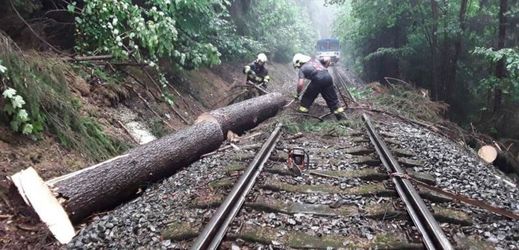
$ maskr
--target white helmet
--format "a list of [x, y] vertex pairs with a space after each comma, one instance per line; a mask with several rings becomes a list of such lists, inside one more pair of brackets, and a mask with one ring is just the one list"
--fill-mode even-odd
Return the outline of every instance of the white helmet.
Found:
[[294, 56], [292, 61], [293, 63], [294, 68], [299, 68], [305, 63], [311, 60], [311, 57], [309, 56], [304, 55], [300, 53], [296, 53]]
[[261, 54], [258, 54], [256, 61], [256, 62], [261, 63], [266, 63], [267, 61], [267, 56], [263, 53], [259, 53]]

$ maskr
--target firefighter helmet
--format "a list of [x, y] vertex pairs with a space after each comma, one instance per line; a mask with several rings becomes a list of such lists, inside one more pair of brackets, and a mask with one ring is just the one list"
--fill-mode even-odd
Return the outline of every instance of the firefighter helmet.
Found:
[[258, 54], [256, 61], [258, 63], [263, 63], [263, 64], [267, 62], [267, 56], [263, 53], [259, 53], [261, 54]]
[[294, 68], [299, 68], [305, 63], [311, 60], [311, 57], [304, 55], [300, 53], [296, 53], [298, 54], [295, 54], [292, 61], [293, 63]]

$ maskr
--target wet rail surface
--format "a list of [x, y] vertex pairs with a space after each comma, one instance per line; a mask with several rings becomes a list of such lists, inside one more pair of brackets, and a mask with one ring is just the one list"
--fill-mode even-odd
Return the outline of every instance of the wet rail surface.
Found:
[[[209, 224], [235, 185], [255, 162], [261, 162], [263, 166], [249, 192], [233, 192], [243, 199], [241, 209], [228, 221], [229, 227], [225, 229], [225, 237], [213, 245], [221, 249], [327, 249], [331, 248], [420, 249], [427, 248], [421, 232], [409, 216], [405, 204], [398, 195], [393, 179], [399, 176], [389, 175], [371, 142], [367, 129], [351, 129], [348, 125], [326, 120], [334, 126], [324, 127], [316, 132], [306, 132], [302, 135], [287, 127], [280, 129], [279, 138], [266, 144], [276, 127], [269, 126], [253, 131], [241, 141], [221, 149], [149, 191], [141, 198], [116, 211], [115, 215], [104, 216], [82, 233], [73, 246], [106, 246], [122, 247], [152, 245], [164, 249], [207, 249], [206, 245], [200, 244], [196, 237], [205, 235], [204, 227]], [[491, 244], [481, 236], [491, 234], [506, 242], [505, 246], [513, 246], [515, 233], [498, 236], [501, 230], [513, 231], [515, 224], [493, 214], [455, 202], [440, 194], [415, 186], [417, 193], [423, 198], [423, 204], [445, 234], [446, 240], [456, 248], [465, 249], [477, 248], [482, 249], [494, 248], [498, 242]], [[416, 129], [381, 120], [373, 119], [373, 126], [406, 175], [434, 186], [441, 184], [436, 181], [444, 177], [440, 174], [429, 174], [423, 171], [427, 154], [419, 154], [402, 139], [405, 135], [399, 130], [412, 131]], [[307, 153], [308, 167], [299, 173], [286, 167], [289, 151], [300, 147]], [[98, 234], [105, 231], [103, 240], [92, 241], [92, 232]], [[274, 145], [271, 154], [267, 158], [262, 145]], [[349, 117], [361, 123], [361, 117]], [[448, 247], [431, 244], [439, 249]], [[103, 229], [109, 225], [111, 230]]]
[[367, 114], [363, 114], [363, 118], [369, 135], [370, 140], [388, 173], [390, 175], [399, 196], [404, 203], [406, 207], [407, 212], [420, 233], [424, 244], [429, 249], [454, 249], [439, 225], [410, 181], [401, 177], [406, 174], [379, 135], [372, 124], [371, 120]]
[[[302, 195], [316, 193], [327, 193], [337, 195], [344, 193], [367, 197], [395, 196], [393, 192], [384, 186], [378, 187], [376, 182], [371, 183], [367, 176], [367, 183], [356, 187], [346, 184], [346, 188], [343, 188], [342, 178], [355, 177], [354, 172], [360, 173], [364, 170], [334, 171], [315, 171], [309, 172], [310, 178], [304, 182], [311, 184], [292, 184], [278, 176], [296, 176], [303, 179], [301, 171], [279, 165], [277, 170], [267, 169], [267, 173], [262, 183], [257, 184], [256, 193], [249, 195], [249, 191], [255, 186], [255, 182], [279, 136], [279, 124], [250, 164], [223, 202], [216, 211], [209, 222], [198, 236], [191, 249], [217, 249], [229, 229], [234, 218], [243, 205], [246, 196], [252, 196], [246, 207], [253, 211], [270, 212], [267, 217], [272, 219], [276, 218], [276, 213], [287, 215], [303, 215], [341, 217], [345, 215], [339, 200], [332, 204], [324, 204], [320, 205], [313, 202], [290, 201], [289, 197], [277, 197], [271, 193]], [[297, 248], [353, 247], [398, 248], [421, 248], [420, 241], [428, 249], [453, 249], [451, 244], [424, 202], [410, 182], [392, 173], [401, 175], [405, 174], [373, 126], [369, 117], [364, 114], [362, 118], [365, 122], [366, 134], [379, 158], [375, 160], [385, 167], [394, 185], [389, 189], [393, 188], [401, 201], [397, 201], [392, 197], [391, 203], [402, 203], [398, 206], [405, 209], [415, 227], [410, 227], [410, 223], [401, 223], [402, 236], [392, 235], [385, 233], [384, 237], [391, 240], [372, 244], [348, 240], [348, 236], [342, 243], [340, 234], [332, 236], [328, 239], [318, 235], [312, 239], [312, 234], [305, 235], [295, 231], [293, 236], [289, 229], [279, 231], [276, 235], [290, 232], [287, 237], [283, 237], [287, 242], [277, 242], [275, 236], [266, 232], [260, 227], [256, 229], [250, 229], [250, 235], [246, 236], [239, 235], [244, 226], [254, 228], [243, 211], [241, 216], [243, 221], [234, 223], [239, 229], [238, 234], [227, 238], [243, 238], [265, 244], [276, 243], [283, 246]], [[334, 71], [333, 73], [343, 89], [340, 94], [347, 97], [350, 103], [356, 101], [352, 95], [348, 92], [343, 78], [337, 78], [341, 75]], [[351, 153], [369, 153], [369, 149], [345, 151]], [[332, 183], [325, 181], [321, 185], [319, 178], [340, 180]], [[385, 181], [383, 171], [375, 170], [379, 177]], [[289, 225], [298, 225], [297, 221], [293, 219], [287, 219]], [[359, 211], [357, 215], [368, 218], [377, 216], [368, 214], [364, 215]], [[311, 185], [313, 181], [312, 175], [317, 177], [318, 185]], [[338, 182], [340, 190], [334, 190], [335, 186]], [[411, 240], [406, 243], [404, 235]], [[284, 147], [287, 152], [293, 151]], [[382, 221], [386, 220], [384, 214]], [[391, 233], [396, 229], [392, 228]]]
[[[419, 249], [425, 246], [421, 235], [407, 215], [406, 205], [399, 197], [396, 189], [375, 150], [370, 144], [370, 140], [366, 131], [352, 131], [348, 137], [334, 137], [327, 139], [311, 136], [291, 139], [291, 135], [283, 135], [276, 147], [276, 154], [270, 157], [251, 192], [246, 195], [246, 199], [240, 212], [230, 225], [221, 248], [226, 249], [234, 244], [247, 245], [252, 248], [271, 245], [286, 248], [350, 248], [404, 248]], [[243, 166], [229, 169], [229, 176], [212, 183], [212, 187], [219, 194], [210, 198], [200, 197], [193, 203], [193, 208], [212, 210], [211, 214], [218, 214], [219, 206], [226, 206], [223, 196], [233, 185], [243, 172], [247, 172]], [[203, 240], [212, 240], [199, 223], [198, 229], [182, 224], [170, 237], [186, 243], [180, 248], [209, 249]], [[302, 171], [301, 176], [285, 166], [289, 151], [303, 146], [310, 157], [309, 168]], [[454, 216], [456, 211], [428, 203], [437, 209], [429, 219], [436, 218], [445, 223], [460, 225], [470, 223], [467, 216]], [[446, 198], [433, 193], [421, 192], [431, 201], [435, 203], [449, 202]], [[448, 239], [443, 248], [435, 242], [431, 244], [431, 249], [450, 249]], [[422, 181], [434, 182], [430, 176], [418, 176]], [[401, 160], [409, 166], [415, 164], [412, 160]], [[401, 156], [412, 155], [402, 150], [397, 150]], [[246, 194], [230, 191], [233, 195], [244, 197]], [[192, 241], [198, 232], [202, 232], [196, 242]], [[207, 223], [214, 227], [212, 220]]]
[[279, 138], [281, 128], [282, 124], [278, 124], [274, 130], [240, 178], [222, 204], [215, 213], [211, 220], [198, 237], [193, 246], [192, 249], [216, 249], [220, 244], [225, 235], [229, 225], [241, 208], [244, 202], [246, 197], [254, 185], [258, 176], [261, 172], [265, 163], [270, 156]]

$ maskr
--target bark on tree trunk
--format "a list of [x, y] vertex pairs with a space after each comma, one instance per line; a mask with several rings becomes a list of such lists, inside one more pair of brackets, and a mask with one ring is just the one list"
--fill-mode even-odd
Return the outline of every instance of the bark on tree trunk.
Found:
[[432, 75], [432, 86], [433, 98], [436, 102], [439, 98], [439, 92], [437, 66], [437, 52], [436, 54], [438, 44], [437, 37], [437, 32], [438, 10], [438, 5], [436, 1], [437, 0], [431, 0], [431, 11], [433, 20], [432, 24], [431, 37], [431, 53]]
[[449, 78], [448, 73], [449, 75], [449, 69], [451, 61], [450, 58], [451, 54], [448, 33], [447, 34], [448, 7], [448, 3], [444, 0], [443, 3], [443, 8], [441, 8], [442, 14], [443, 32], [442, 47], [440, 51], [439, 50], [439, 55], [441, 63], [439, 76], [440, 80], [439, 82], [440, 88], [440, 99], [450, 104], [450, 93], [448, 91]]
[[[216, 150], [225, 139], [227, 131], [241, 132], [254, 127], [263, 121], [273, 116], [283, 107], [285, 101], [281, 93], [272, 93], [203, 114], [196, 124], [172, 134], [130, 150], [125, 154], [85, 169], [50, 180], [45, 183], [60, 202], [72, 222], [76, 223], [96, 212], [112, 208], [131, 198], [135, 197], [140, 188], [144, 188], [148, 185], [173, 174], [177, 171], [195, 161], [205, 154]], [[34, 206], [29, 200], [28, 204]], [[23, 190], [18, 190], [22, 194]]]
[[[507, 22], [505, 14], [507, 10], [507, 0], [500, 0], [499, 21], [499, 28], [498, 37], [497, 50], [503, 49], [505, 47], [506, 31], [506, 22]], [[498, 114], [501, 110], [502, 102], [502, 91], [501, 86], [497, 85], [494, 89], [494, 103], [493, 112]], [[497, 62], [496, 69], [496, 77], [500, 79], [505, 77], [506, 75], [505, 62], [505, 58], [503, 58]]]
[[220, 124], [225, 136], [229, 130], [240, 135], [245, 131], [254, 127], [269, 118], [275, 116], [280, 109], [284, 106], [286, 101], [280, 93], [271, 93], [250, 99], [228, 106], [211, 111], [208, 115], [214, 117]]
[[[457, 62], [459, 59], [461, 55], [463, 43], [463, 37], [465, 30], [465, 20], [468, 3], [468, 0], [462, 0], [461, 2], [460, 9], [458, 17], [459, 27], [461, 31], [457, 36], [456, 40], [454, 45], [455, 51], [453, 58], [453, 64], [451, 68], [450, 78], [450, 82], [448, 85], [448, 93], [452, 95], [457, 79]], [[464, 85], [462, 89], [467, 89]]]
[[90, 168], [57, 178], [46, 182], [51, 186], [54, 193], [65, 200], [62, 204], [73, 222], [77, 222], [93, 213], [114, 207], [124, 201], [134, 197], [139, 188], [171, 175], [180, 169], [197, 160], [202, 155], [217, 149], [225, 139], [218, 122], [205, 121], [194, 125], [178, 132], [130, 150], [125, 154], [99, 164]]

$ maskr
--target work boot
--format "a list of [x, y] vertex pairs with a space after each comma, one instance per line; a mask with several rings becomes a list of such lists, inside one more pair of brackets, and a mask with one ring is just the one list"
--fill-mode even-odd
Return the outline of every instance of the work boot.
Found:
[[341, 108], [338, 108], [333, 112], [335, 116], [338, 121], [347, 119], [347, 118], [344, 112], [344, 108], [340, 107]]
[[302, 106], [301, 105], [298, 109], [298, 112], [303, 113], [308, 113], [309, 111], [309, 109]]

